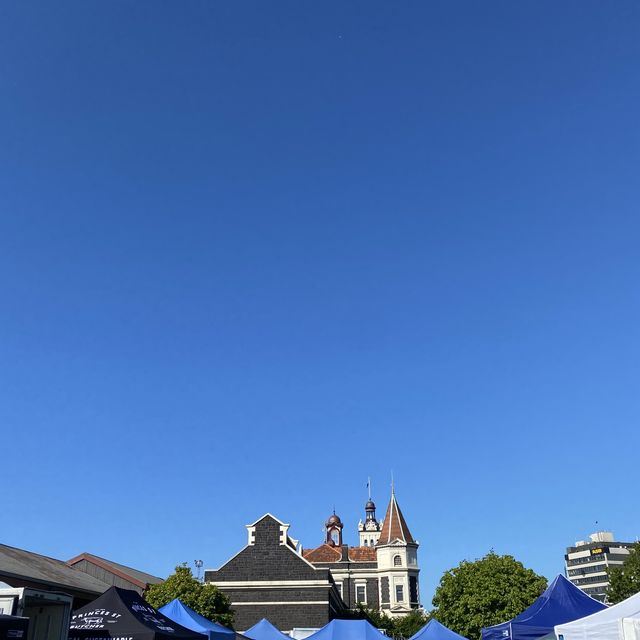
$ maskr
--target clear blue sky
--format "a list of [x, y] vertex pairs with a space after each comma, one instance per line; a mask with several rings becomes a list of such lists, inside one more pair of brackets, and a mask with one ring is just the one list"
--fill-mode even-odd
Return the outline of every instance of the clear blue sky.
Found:
[[510, 553], [548, 578], [562, 570], [564, 548], [601, 525], [625, 540], [640, 535], [638, 448], [640, 444], [640, 7], [637, 2], [128, 2], [8, 2], [0, 6], [0, 423], [2, 430], [2, 542], [65, 559], [85, 550], [165, 576], [178, 562], [201, 558], [214, 569], [246, 543], [244, 526], [268, 511], [292, 524], [291, 533], [309, 547], [322, 541], [321, 525], [335, 504], [353, 543], [369, 477], [382, 515], [393, 469], [399, 502], [420, 545], [422, 599], [427, 607], [443, 570], [488, 552]]

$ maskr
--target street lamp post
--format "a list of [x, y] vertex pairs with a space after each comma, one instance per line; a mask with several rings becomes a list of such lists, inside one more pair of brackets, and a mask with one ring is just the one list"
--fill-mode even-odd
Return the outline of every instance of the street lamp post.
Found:
[[200, 583], [201, 579], [200, 575], [201, 573], [201, 569], [203, 565], [203, 561], [201, 560], [195, 560], [194, 563], [197, 570], [197, 579]]

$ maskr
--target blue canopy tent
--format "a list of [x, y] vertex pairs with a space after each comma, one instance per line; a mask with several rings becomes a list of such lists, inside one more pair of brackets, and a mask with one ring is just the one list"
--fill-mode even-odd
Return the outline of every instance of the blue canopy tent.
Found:
[[436, 620], [432, 619], [408, 640], [467, 640], [464, 637], [456, 633]]
[[163, 615], [186, 628], [208, 636], [209, 640], [236, 640], [236, 632], [217, 623], [211, 621], [196, 612], [183, 603], [178, 599], [174, 599], [166, 605], [159, 609]]
[[366, 620], [344, 620], [334, 619], [315, 633], [307, 638], [307, 640], [389, 640], [389, 638], [378, 630]]
[[528, 608], [510, 621], [489, 627], [481, 630], [482, 640], [533, 640], [552, 633], [554, 626], [578, 619], [606, 608], [604, 604], [592, 598], [575, 586], [562, 575], [558, 575], [538, 599]]
[[263, 618], [262, 619], [242, 634], [252, 640], [291, 640], [290, 636], [283, 633], [279, 630], [271, 623], [267, 619]]

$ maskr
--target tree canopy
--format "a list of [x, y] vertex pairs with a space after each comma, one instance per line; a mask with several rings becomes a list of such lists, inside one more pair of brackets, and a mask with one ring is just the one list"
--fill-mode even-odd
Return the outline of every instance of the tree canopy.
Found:
[[477, 561], [465, 561], [444, 573], [433, 597], [434, 617], [449, 628], [471, 640], [479, 639], [481, 628], [507, 621], [520, 613], [531, 604], [548, 585], [545, 578], [526, 568], [511, 555], [499, 556], [492, 551]]
[[351, 611], [343, 611], [340, 617], [345, 618], [351, 617], [356, 618], [363, 618], [369, 621], [374, 626], [379, 629], [384, 630], [389, 636], [393, 636], [394, 620], [382, 611], [376, 608], [369, 607], [360, 603], [356, 605], [356, 609]]
[[622, 565], [609, 567], [608, 571], [609, 575], [609, 587], [607, 591], [607, 598], [610, 603], [615, 604], [639, 592], [640, 592], [640, 542], [636, 542], [632, 547], [629, 555]]
[[430, 619], [429, 615], [420, 610], [417, 609], [405, 616], [393, 619], [393, 635], [396, 639], [400, 637], [406, 640], [419, 631]]
[[407, 640], [423, 627], [429, 621], [429, 616], [420, 610], [415, 610], [403, 617], [393, 618], [378, 609], [358, 605], [357, 610], [354, 615], [357, 617], [364, 617], [377, 628], [385, 631], [388, 636], [397, 640]]
[[155, 608], [159, 608], [177, 598], [201, 615], [208, 619], [229, 627], [233, 624], [234, 616], [229, 598], [213, 584], [203, 584], [193, 576], [191, 569], [185, 563], [175, 568], [175, 572], [162, 583], [150, 585], [143, 597]]

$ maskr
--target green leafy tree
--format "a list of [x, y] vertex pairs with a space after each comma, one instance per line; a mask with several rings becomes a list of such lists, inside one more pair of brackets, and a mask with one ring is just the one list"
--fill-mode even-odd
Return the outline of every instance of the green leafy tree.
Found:
[[389, 616], [383, 612], [377, 609], [368, 607], [358, 603], [354, 617], [367, 619], [372, 625], [379, 629], [383, 629], [390, 636], [394, 636], [394, 620]]
[[393, 618], [389, 616], [382, 611], [359, 604], [356, 611], [352, 614], [356, 617], [367, 619], [376, 628], [384, 630], [388, 636], [398, 640], [406, 640], [412, 636], [428, 622], [429, 616], [420, 610], [416, 610], [405, 616], [397, 618]]
[[394, 625], [393, 634], [395, 638], [401, 638], [407, 640], [420, 630], [430, 619], [429, 615], [426, 614], [422, 611], [417, 609], [405, 616], [394, 619]]
[[213, 584], [203, 584], [193, 576], [191, 569], [184, 563], [175, 567], [175, 572], [162, 583], [151, 585], [144, 594], [146, 601], [154, 607], [159, 608], [165, 605], [177, 597], [186, 605], [208, 619], [229, 627], [233, 624], [234, 616], [229, 598]]
[[436, 619], [454, 631], [472, 640], [479, 640], [481, 628], [506, 621], [523, 611], [540, 595], [547, 585], [545, 578], [526, 568], [510, 555], [500, 556], [492, 551], [480, 559], [473, 562], [463, 561], [456, 567], [445, 572], [442, 577], [433, 599], [434, 610], [433, 614]]
[[630, 549], [630, 553], [622, 565], [611, 567], [608, 570], [610, 583], [607, 592], [607, 599], [614, 604], [619, 602], [639, 592], [640, 592], [640, 542], [636, 542]]

